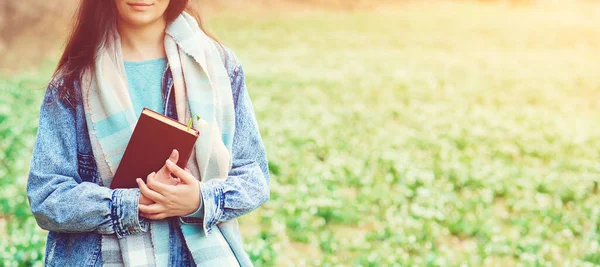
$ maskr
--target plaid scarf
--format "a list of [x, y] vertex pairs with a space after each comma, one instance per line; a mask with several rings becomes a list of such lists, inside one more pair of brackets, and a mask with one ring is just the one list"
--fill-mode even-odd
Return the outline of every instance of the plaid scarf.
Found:
[[[199, 27], [196, 21], [188, 14], [184, 12], [166, 27], [165, 49], [174, 80], [176, 107], [179, 121], [185, 123], [191, 114], [199, 114], [203, 120], [193, 122], [194, 128], [199, 129], [198, 125], [203, 124], [200, 135], [188, 163], [188, 167], [194, 176], [204, 181], [212, 179], [226, 179], [231, 168], [231, 152], [234, 128], [234, 111], [230, 81], [215, 44]], [[104, 186], [109, 186], [122, 157], [137, 120], [127, 88], [119, 36], [117, 32], [109, 37], [98, 54], [95, 72], [84, 74], [83, 99], [89, 135], [101, 180]], [[168, 266], [170, 256], [169, 245], [169, 224], [167, 219], [151, 221], [149, 231], [118, 238], [115, 234], [102, 236], [102, 257], [104, 266]], [[226, 222], [222, 232], [217, 226], [208, 236], [201, 225], [180, 224], [185, 241], [196, 265], [233, 266], [240, 265], [227, 240], [229, 226]]]

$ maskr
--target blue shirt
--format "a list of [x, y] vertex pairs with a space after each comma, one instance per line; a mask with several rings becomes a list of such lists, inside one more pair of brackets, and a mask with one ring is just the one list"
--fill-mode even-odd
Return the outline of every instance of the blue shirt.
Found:
[[137, 115], [141, 114], [142, 109], [145, 107], [164, 115], [164, 109], [162, 95], [162, 79], [167, 67], [167, 59], [164, 57], [160, 58], [142, 61], [124, 61], [124, 65], [127, 78], [129, 94], [133, 105], [134, 113]]

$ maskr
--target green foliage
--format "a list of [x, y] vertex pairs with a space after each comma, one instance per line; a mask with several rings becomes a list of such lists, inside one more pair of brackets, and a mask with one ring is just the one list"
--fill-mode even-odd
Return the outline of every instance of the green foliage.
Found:
[[2, 97], [0, 99], [0, 241], [0, 266], [31, 265], [43, 259], [43, 247], [45, 243], [45, 234], [37, 225], [31, 214], [25, 193], [25, 188], [27, 180], [27, 174], [31, 153], [37, 130], [39, 108], [43, 94], [43, 90], [31, 90], [44, 82], [38, 73], [37, 75], [23, 75], [10, 79], [0, 79], [0, 87]]
[[[219, 14], [211, 18], [211, 27], [225, 44], [233, 48], [243, 64], [248, 87], [270, 163], [271, 179], [271, 199], [263, 207], [239, 219], [245, 247], [257, 266], [289, 265], [338, 266], [420, 266], [495, 265], [506, 266], [591, 265], [600, 263], [600, 199], [598, 192], [600, 133], [600, 113], [597, 102], [600, 97], [600, 45], [595, 38], [600, 35], [595, 15], [574, 9], [531, 8], [509, 9], [499, 5], [446, 3], [444, 8], [434, 8], [428, 3], [380, 11], [290, 13], [284, 17], [274, 13]], [[27, 265], [42, 259], [44, 236], [30, 216], [24, 192], [31, 149], [34, 139], [40, 94], [23, 90], [22, 83], [50, 75], [48, 70], [41, 74], [0, 80], [3, 96], [0, 100], [0, 226], [7, 230], [0, 235], [0, 265]]]

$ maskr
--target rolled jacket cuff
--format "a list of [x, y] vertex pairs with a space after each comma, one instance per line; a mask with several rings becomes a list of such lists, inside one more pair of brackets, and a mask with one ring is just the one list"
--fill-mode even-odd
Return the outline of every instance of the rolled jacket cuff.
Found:
[[148, 229], [149, 222], [139, 216], [138, 207], [139, 197], [140, 193], [139, 189], [113, 189], [112, 199], [111, 216], [114, 230], [119, 238], [135, 233], [146, 232]]

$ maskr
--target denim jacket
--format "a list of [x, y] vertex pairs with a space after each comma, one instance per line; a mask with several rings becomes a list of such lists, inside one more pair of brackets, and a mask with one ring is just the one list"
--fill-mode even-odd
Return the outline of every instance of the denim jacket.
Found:
[[[139, 189], [112, 189], [102, 186], [97, 171], [88, 133], [80, 90], [74, 96], [58, 97], [57, 87], [50, 85], [46, 90], [40, 109], [39, 126], [30, 167], [27, 189], [27, 196], [34, 216], [39, 226], [48, 231], [45, 259], [45, 266], [101, 266], [101, 234], [116, 234], [120, 237], [147, 230], [147, 220], [138, 215]], [[210, 229], [217, 224], [234, 219], [257, 208], [267, 201], [270, 196], [267, 158], [244, 79], [244, 73], [241, 65], [232, 51], [224, 47], [219, 51], [230, 77], [235, 109], [235, 129], [232, 150], [232, 167], [227, 180], [200, 184], [202, 205], [195, 213], [179, 218], [182, 222], [202, 224], [205, 229]], [[170, 246], [175, 252], [169, 263], [178, 266], [185, 266], [193, 264], [180, 233], [172, 236]], [[168, 67], [163, 76], [163, 106], [167, 107], [164, 114], [177, 120], [174, 97], [171, 92], [173, 85], [171, 73]], [[232, 239], [238, 244], [229, 244], [243, 251], [239, 229]], [[171, 222], [176, 222], [177, 218], [170, 218]], [[179, 227], [171, 227], [177, 232]]]

